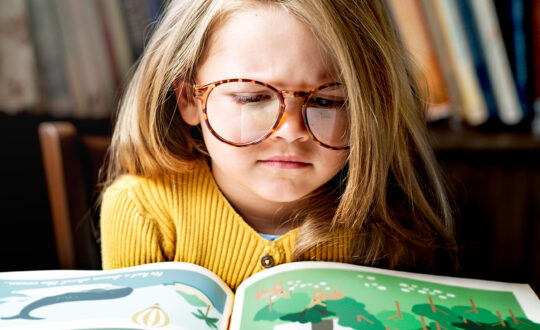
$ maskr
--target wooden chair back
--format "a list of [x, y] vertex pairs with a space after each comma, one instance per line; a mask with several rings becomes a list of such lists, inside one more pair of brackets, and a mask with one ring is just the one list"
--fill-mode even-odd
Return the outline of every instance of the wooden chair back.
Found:
[[60, 269], [100, 269], [101, 265], [99, 244], [98, 215], [95, 204], [97, 195], [96, 185], [99, 171], [104, 159], [106, 151], [110, 143], [110, 137], [100, 136], [80, 135], [73, 124], [68, 122], [44, 122], [39, 125], [38, 130], [47, 185], [57, 253]]

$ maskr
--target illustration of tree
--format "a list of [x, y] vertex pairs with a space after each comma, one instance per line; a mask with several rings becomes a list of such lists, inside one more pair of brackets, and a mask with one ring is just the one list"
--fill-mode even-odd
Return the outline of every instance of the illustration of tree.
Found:
[[385, 330], [384, 325], [373, 315], [368, 312], [365, 308], [365, 304], [359, 302], [349, 297], [335, 300], [322, 301], [324, 305], [318, 304], [310, 307], [300, 312], [289, 313], [280, 317], [281, 320], [293, 322], [306, 323], [311, 323], [312, 329], [325, 330], [329, 330], [333, 329], [333, 323], [332, 319], [337, 319], [337, 324], [344, 327], [348, 327], [354, 329], [377, 330]]
[[346, 297], [339, 300], [332, 300], [326, 302], [328, 312], [334, 314], [338, 320], [338, 324], [342, 326], [349, 327], [353, 329], [376, 330], [382, 330], [386, 328], [376, 316], [369, 313], [366, 309], [364, 304], [355, 300], [354, 298]]
[[282, 279], [280, 279], [279, 286], [276, 280], [274, 283], [274, 286], [268, 289], [259, 288], [256, 293], [254, 297], [255, 300], [268, 299], [269, 303], [268, 307], [268, 311], [272, 313], [272, 305], [274, 301], [280, 298], [290, 298], [290, 293], [284, 288]]
[[312, 323], [312, 329], [327, 330], [331, 330], [333, 327], [332, 320], [329, 318], [335, 315], [333, 312], [327, 310], [327, 308], [323, 306], [315, 306], [296, 313], [291, 313], [281, 316], [280, 319], [286, 321], [304, 323]]
[[199, 319], [204, 320], [208, 327], [212, 328], [217, 329], [217, 323], [219, 320], [219, 318], [214, 318], [208, 317], [208, 315], [203, 313], [202, 310], [198, 309], [196, 314], [192, 312], [193, 315]]
[[454, 329], [454, 323], [461, 323], [463, 320], [459, 316], [454, 313], [448, 308], [444, 306], [434, 304], [432, 297], [428, 297], [429, 303], [427, 304], [417, 304], [412, 307], [412, 312], [420, 316], [420, 319], [424, 330], [428, 328], [426, 318], [433, 320], [434, 322], [433, 324], [429, 324], [429, 328], [432, 330], [447, 330]]
[[324, 291], [320, 288], [312, 287], [313, 293], [307, 304], [303, 304], [304, 308], [302, 311], [298, 312], [289, 313], [280, 317], [281, 320], [304, 323], [311, 323], [312, 329], [325, 330], [333, 329], [333, 321], [329, 318], [334, 315], [335, 313], [327, 309], [327, 303], [332, 301], [341, 300], [345, 297], [342, 291], [339, 287], [333, 287], [333, 290]]
[[473, 299], [470, 299], [470, 306], [456, 306], [452, 307], [452, 311], [462, 318], [463, 322], [453, 324], [457, 327], [468, 330], [485, 329], [495, 330], [496, 329], [503, 329], [507, 330], [512, 329], [519, 329], [521, 330], [526, 329], [530, 330], [535, 329], [540, 329], [540, 325], [524, 318], [517, 318], [511, 309], [508, 309], [508, 314], [511, 316], [504, 319], [500, 311], [496, 310], [494, 315], [493, 312], [483, 308], [477, 307]]
[[[507, 309], [510, 315], [511, 316], [506, 319], [506, 324], [509, 324], [512, 328], [520, 330], [525, 330], [523, 329], [532, 330], [540, 330], [540, 324], [527, 319], [526, 318], [516, 317], [511, 309]], [[497, 311], [498, 316], [501, 317], [499, 312]]]
[[385, 311], [377, 313], [376, 316], [382, 323], [385, 327], [386, 330], [394, 329], [405, 330], [415, 330], [424, 328], [422, 322], [417, 319], [416, 315], [406, 312], [401, 311], [399, 301], [395, 301], [396, 309], [395, 311]]
[[217, 328], [217, 323], [219, 320], [219, 318], [212, 318], [208, 316], [208, 314], [212, 305], [209, 301], [204, 301], [200, 299], [195, 295], [191, 295], [181, 291], [177, 290], [176, 292], [182, 296], [190, 305], [198, 307], [202, 307], [206, 308], [204, 313], [202, 309], [197, 309], [197, 313], [191, 312], [195, 317], [202, 320], [211, 328]]
[[457, 315], [462, 318], [464, 324], [471, 322], [480, 324], [482, 323], [487, 324], [491, 324], [499, 322], [500, 320], [497, 316], [490, 311], [484, 308], [477, 307], [473, 299], [469, 299], [470, 303], [470, 306], [454, 306], [451, 310]]
[[272, 321], [276, 320], [285, 315], [298, 312], [299, 313], [303, 311], [304, 307], [308, 305], [311, 299], [306, 293], [296, 292], [292, 294], [291, 293], [290, 298], [284, 299], [279, 299], [273, 302], [273, 307], [270, 311], [269, 304], [262, 307], [255, 315], [254, 320], [259, 321], [261, 320]]
[[209, 299], [205, 294], [198, 290], [192, 287], [180, 283], [176, 283], [173, 285], [166, 285], [184, 298], [191, 306], [197, 307], [201, 307], [204, 309], [197, 309], [195, 313], [191, 312], [192, 315], [206, 323], [208, 327], [213, 328], [217, 328], [217, 324], [220, 318], [213, 318], [208, 316], [210, 310], [213, 306], [212, 302]]
[[[500, 311], [493, 312], [484, 308], [478, 307], [475, 303], [473, 299], [469, 299], [471, 305], [463, 306], [455, 306], [450, 309], [434, 304], [430, 296], [429, 298], [429, 304], [421, 304], [413, 306], [412, 312], [420, 316], [423, 325], [425, 330], [428, 328], [432, 330], [456, 329], [475, 330], [510, 330], [514, 329], [525, 330], [540, 330], [540, 324], [535, 323], [525, 318], [520, 318], [516, 317], [511, 309], [508, 309], [509, 316], [505, 320]], [[434, 320], [427, 326], [425, 318]]]

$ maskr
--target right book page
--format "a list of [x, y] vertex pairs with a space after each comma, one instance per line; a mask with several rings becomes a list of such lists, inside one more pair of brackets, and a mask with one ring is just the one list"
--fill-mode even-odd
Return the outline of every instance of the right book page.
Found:
[[257, 274], [243, 282], [237, 290], [230, 329], [378, 329], [382, 330], [429, 329], [540, 329], [540, 300], [528, 285], [446, 277], [403, 272], [328, 262], [297, 262], [274, 267]]

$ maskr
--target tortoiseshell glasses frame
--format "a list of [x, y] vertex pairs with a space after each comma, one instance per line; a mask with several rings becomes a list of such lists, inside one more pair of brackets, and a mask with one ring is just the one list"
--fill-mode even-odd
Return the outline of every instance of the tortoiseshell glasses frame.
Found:
[[[237, 78], [221, 80], [200, 86], [193, 86], [194, 93], [194, 97], [200, 100], [202, 106], [203, 118], [208, 129], [216, 138], [224, 143], [237, 147], [246, 147], [260, 143], [272, 135], [278, 129], [286, 107], [285, 102], [285, 94], [289, 95], [293, 97], [299, 97], [303, 98], [302, 117], [306, 128], [311, 138], [323, 147], [334, 150], [339, 150], [348, 149], [349, 145], [339, 147], [329, 145], [319, 140], [312, 131], [309, 126], [306, 112], [307, 106], [307, 100], [315, 93], [325, 88], [342, 85], [339, 82], [327, 83], [307, 91], [280, 90], [267, 83], [250, 79]], [[253, 84], [263, 86], [275, 92], [278, 97], [279, 103], [279, 113], [273, 126], [261, 137], [249, 143], [236, 143], [225, 139], [216, 132], [208, 120], [207, 105], [208, 97], [214, 88], [221, 84], [240, 82]]]

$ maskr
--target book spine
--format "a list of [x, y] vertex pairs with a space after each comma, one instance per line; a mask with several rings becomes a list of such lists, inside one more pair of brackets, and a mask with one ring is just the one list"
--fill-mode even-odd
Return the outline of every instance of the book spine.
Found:
[[439, 61], [442, 74], [450, 99], [453, 114], [459, 114], [459, 117], [454, 115], [453, 119], [460, 120], [464, 112], [463, 107], [463, 102], [461, 98], [455, 73], [452, 69], [449, 45], [446, 43], [442, 27], [440, 18], [434, 2], [431, 0], [420, 0], [421, 9], [430, 33], [431, 39], [433, 43], [435, 52]]
[[75, 2], [71, 1], [66, 1], [67, 8], [75, 39], [75, 44], [79, 51], [81, 67], [87, 90], [85, 102], [87, 111], [76, 115], [79, 118], [103, 118], [110, 115], [114, 97], [114, 89], [107, 61], [107, 56], [104, 43], [101, 38], [99, 23], [94, 2], [86, 1]]
[[532, 11], [532, 33], [533, 65], [534, 70], [533, 79], [533, 100], [534, 119], [532, 124], [532, 128], [533, 132], [536, 136], [540, 136], [540, 0], [532, 0], [531, 13]]
[[134, 62], [133, 54], [130, 47], [128, 30], [127, 31], [125, 18], [123, 14], [121, 4], [117, 1], [103, 0], [99, 0], [98, 4], [103, 16], [104, 21], [107, 28], [105, 32], [110, 39], [113, 50], [114, 60], [116, 67], [116, 71], [118, 75], [118, 87], [122, 86], [124, 81], [128, 78], [129, 71]]
[[463, 27], [456, 3], [452, 0], [433, 0], [437, 14], [440, 20], [445, 41], [448, 45], [450, 52], [450, 63], [455, 74], [463, 106], [463, 116], [468, 123], [472, 125], [478, 125], [483, 123], [487, 120], [488, 114], [488, 110], [474, 67], [470, 50], [468, 46]]
[[477, 27], [476, 27], [472, 11], [467, 0], [455, 0], [461, 17], [466, 38], [471, 51], [471, 54], [477, 77], [488, 109], [489, 117], [497, 117], [497, 110], [493, 87], [489, 78], [487, 65], [486, 64], [485, 54], [481, 45]]
[[499, 23], [508, 57], [515, 82], [517, 87], [518, 97], [525, 115], [529, 114], [533, 94], [532, 77], [534, 76], [533, 67], [533, 60], [531, 28], [532, 22], [531, 5], [531, 1], [515, 0], [499, 0], [494, 2]]
[[493, 2], [490, 0], [468, 0], [473, 12], [478, 27], [481, 43], [485, 53], [490, 54], [486, 59], [489, 75], [495, 91], [495, 98], [501, 121], [506, 124], [512, 125], [518, 123], [523, 117], [523, 112], [519, 101], [516, 87], [511, 70], [500, 29]]
[[9, 114], [16, 114], [26, 110], [33, 110], [39, 104], [39, 90], [37, 80], [37, 68], [34, 47], [30, 37], [30, 33], [28, 23], [28, 13], [25, 1], [13, 0], [4, 0], [0, 2], [0, 46], [0, 89], [0, 109]]
[[535, 93], [534, 91], [535, 98], [535, 102], [540, 102], [540, 0], [533, 0], [533, 5], [532, 9], [533, 17], [533, 36], [534, 60], [534, 66], [535, 70], [534, 73], [535, 81], [534, 79]]
[[56, 117], [68, 117], [73, 110], [74, 104], [69, 89], [66, 75], [64, 49], [59, 23], [54, 3], [50, 1], [34, 0], [27, 0], [30, 22], [36, 53], [36, 57], [39, 71], [41, 74], [41, 88], [43, 100], [43, 106], [48, 113]]
[[102, 30], [103, 26], [96, 1], [83, 1], [82, 12], [85, 19], [91, 53], [92, 64], [97, 74], [100, 88], [98, 88], [102, 103], [95, 104], [95, 110], [89, 117], [99, 119], [109, 117], [113, 111], [115, 96], [115, 87], [113, 73], [113, 69], [111, 66], [110, 57], [108, 53], [106, 41]]
[[[418, 67], [418, 79], [421, 87], [425, 87], [423, 93], [429, 98], [428, 119], [435, 120], [450, 117], [451, 113], [450, 101], [442, 75], [440, 65], [431, 40], [427, 26], [420, 7], [419, 0], [388, 0], [392, 15], [397, 24], [400, 33], [410, 54]], [[422, 83], [422, 79], [426, 79], [427, 85]]]
[[120, 83], [120, 75], [118, 69], [112, 37], [110, 31], [109, 25], [106, 19], [105, 14], [105, 10], [103, 6], [103, 2], [99, 0], [95, 1], [100, 23], [101, 32], [103, 39], [107, 56], [107, 61], [109, 65], [111, 75], [115, 86], [115, 90], [119, 87]]
[[134, 58], [139, 58], [143, 51], [145, 40], [146, 29], [151, 20], [150, 14], [147, 8], [147, 4], [142, 1], [122, 0], [121, 1], [122, 8], [125, 16], [129, 38]]
[[58, 15], [62, 37], [64, 42], [64, 47], [63, 51], [65, 55], [65, 62], [66, 74], [69, 86], [75, 105], [72, 115], [74, 117], [81, 117], [83, 114], [88, 112], [88, 106], [86, 101], [88, 97], [87, 80], [83, 71], [82, 58], [73, 26], [73, 24], [70, 18], [70, 13], [68, 7], [68, 0], [55, 0], [55, 5]]
[[530, 45], [527, 41], [525, 4], [524, 0], [511, 0], [511, 4], [510, 11], [512, 20], [513, 47], [512, 47], [514, 55], [513, 58], [514, 75], [519, 99], [525, 116], [529, 111], [528, 93], [529, 79], [529, 72], [528, 67], [531, 63], [528, 58], [529, 53], [527, 49]]

